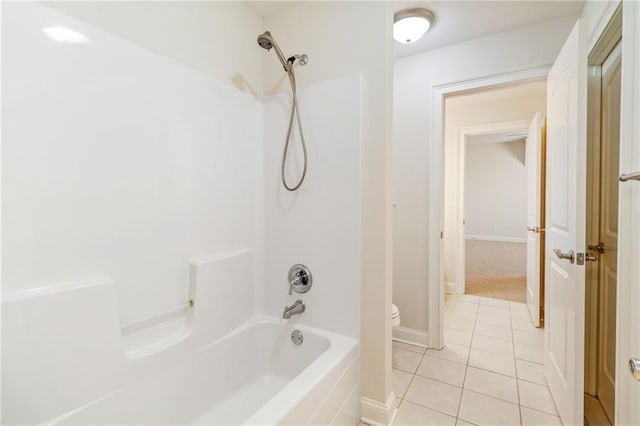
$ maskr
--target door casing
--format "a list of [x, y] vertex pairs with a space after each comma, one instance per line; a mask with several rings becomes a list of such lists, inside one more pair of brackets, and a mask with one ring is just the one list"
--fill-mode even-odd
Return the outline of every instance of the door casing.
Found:
[[[622, 36], [622, 19], [621, 8], [617, 10], [589, 56], [588, 84], [587, 153], [587, 186], [596, 189], [600, 184], [600, 169], [601, 121], [601, 91], [602, 65], [612, 50], [618, 43]], [[585, 393], [595, 396], [597, 392], [598, 313], [598, 264], [588, 263], [586, 271], [585, 338]], [[591, 191], [587, 191], [587, 241], [591, 244], [599, 233], [599, 199]]]

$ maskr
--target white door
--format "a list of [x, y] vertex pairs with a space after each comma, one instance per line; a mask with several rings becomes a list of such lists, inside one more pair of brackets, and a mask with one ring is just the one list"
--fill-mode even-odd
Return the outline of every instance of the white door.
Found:
[[621, 44], [619, 43], [612, 51], [602, 65], [601, 90], [601, 125], [599, 213], [599, 240], [593, 244], [601, 243], [598, 268], [598, 338], [597, 395], [609, 420], [614, 423], [615, 377], [617, 265], [618, 230], [618, 192], [621, 80]]
[[587, 61], [583, 20], [579, 20], [569, 36], [548, 76], [547, 117], [546, 221], [545, 286], [545, 375], [553, 398], [564, 425], [583, 424], [585, 272], [584, 266], [579, 265], [578, 252], [584, 253], [586, 215], [585, 211], [586, 171], [586, 111]]
[[541, 197], [541, 177], [542, 169], [541, 164], [543, 120], [540, 114], [536, 114], [530, 125], [526, 142], [527, 191], [527, 257], [526, 264], [527, 306], [533, 322], [536, 327], [540, 327], [540, 252], [541, 230], [543, 226], [540, 215]]

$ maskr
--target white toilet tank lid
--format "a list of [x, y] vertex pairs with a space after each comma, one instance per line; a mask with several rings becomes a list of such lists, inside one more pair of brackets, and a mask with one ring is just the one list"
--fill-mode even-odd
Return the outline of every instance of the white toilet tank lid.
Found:
[[398, 307], [394, 304], [392, 304], [392, 316], [394, 316], [398, 315], [399, 311]]

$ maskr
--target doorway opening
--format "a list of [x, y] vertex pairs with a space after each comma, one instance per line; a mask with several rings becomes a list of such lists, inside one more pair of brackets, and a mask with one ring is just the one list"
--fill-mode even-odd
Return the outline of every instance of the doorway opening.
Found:
[[622, 13], [619, 9], [589, 59], [587, 159], [586, 241], [589, 249], [586, 266], [585, 319], [585, 387], [584, 410], [585, 424], [594, 425], [614, 424], [616, 351], [616, 318], [618, 242], [618, 185], [620, 142], [621, 76], [622, 57], [621, 52]]
[[[444, 112], [444, 181], [443, 212], [444, 232], [443, 241], [445, 294], [464, 294], [524, 303], [530, 298], [534, 324], [538, 326], [542, 298], [540, 265], [544, 218], [543, 178], [544, 174], [544, 114], [546, 107], [546, 81], [541, 79], [486, 88], [472, 92], [454, 93], [445, 97]], [[535, 302], [529, 295], [529, 287], [535, 290]]]

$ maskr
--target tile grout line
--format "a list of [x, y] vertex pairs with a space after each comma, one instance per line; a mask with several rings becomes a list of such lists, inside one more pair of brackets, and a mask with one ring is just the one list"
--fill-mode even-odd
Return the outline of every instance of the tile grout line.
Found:
[[523, 424], [522, 409], [518, 377], [519, 377], [515, 349], [515, 338], [513, 332], [513, 325], [511, 313], [511, 305], [509, 305], [509, 312], [510, 322], [512, 333], [512, 345], [514, 360], [514, 366], [516, 374], [516, 386], [518, 401], [518, 407], [520, 422], [521, 426]]
[[[475, 329], [477, 325], [477, 320], [479, 313], [479, 309], [480, 305], [478, 303], [478, 308], [476, 311], [473, 328], [471, 334], [471, 338], [469, 350], [467, 356], [465, 367], [465, 371], [462, 383], [462, 387], [458, 404], [456, 415], [456, 425], [458, 422], [461, 408], [462, 400], [464, 393], [464, 385], [466, 382], [467, 373], [469, 368], [469, 362], [471, 351], [471, 345], [473, 344], [473, 340], [475, 332]], [[478, 301], [480, 302], [480, 298]], [[465, 421], [464, 419], [461, 420]]]

